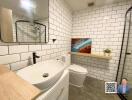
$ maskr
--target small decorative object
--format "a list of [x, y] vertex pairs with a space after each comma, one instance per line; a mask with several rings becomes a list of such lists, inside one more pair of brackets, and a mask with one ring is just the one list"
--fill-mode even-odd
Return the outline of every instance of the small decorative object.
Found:
[[104, 54], [106, 57], [106, 55], [110, 56], [111, 52], [111, 50], [107, 48], [107, 49], [104, 50]]
[[57, 40], [56, 39], [52, 39], [53, 43]]

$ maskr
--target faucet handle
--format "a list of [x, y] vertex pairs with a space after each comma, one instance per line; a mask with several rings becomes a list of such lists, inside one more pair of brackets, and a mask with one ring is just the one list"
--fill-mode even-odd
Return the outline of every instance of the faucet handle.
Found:
[[35, 51], [34, 53], [33, 51], [33, 56], [37, 58], [40, 58], [40, 56], [37, 56]]
[[37, 56], [35, 51], [34, 53], [33, 51], [33, 61], [34, 65], [36, 62], [36, 58], [40, 58], [40, 56]]
[[34, 55], [36, 55], [36, 52], [31, 53]]

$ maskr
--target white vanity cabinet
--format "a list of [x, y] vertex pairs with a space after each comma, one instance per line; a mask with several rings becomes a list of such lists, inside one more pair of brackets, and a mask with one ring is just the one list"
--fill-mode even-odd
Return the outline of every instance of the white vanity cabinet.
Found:
[[45, 93], [44, 93], [37, 98], [36, 100], [68, 100], [69, 92], [69, 71], [67, 70], [65, 70], [60, 78], [52, 88], [50, 89]]

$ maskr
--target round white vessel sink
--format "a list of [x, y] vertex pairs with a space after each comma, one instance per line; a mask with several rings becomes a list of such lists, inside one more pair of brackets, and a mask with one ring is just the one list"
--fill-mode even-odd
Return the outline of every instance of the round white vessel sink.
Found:
[[34, 85], [40, 89], [46, 91], [52, 87], [57, 81], [61, 76], [63, 72], [66, 67], [61, 61], [55, 60], [49, 60], [41, 62], [40, 62], [36, 64], [29, 66], [18, 71], [17, 70], [17, 75], [18, 75], [24, 79], [25, 80]]

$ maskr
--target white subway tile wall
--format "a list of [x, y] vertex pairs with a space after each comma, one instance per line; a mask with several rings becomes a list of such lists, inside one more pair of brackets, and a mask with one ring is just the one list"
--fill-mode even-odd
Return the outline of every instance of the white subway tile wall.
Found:
[[92, 38], [92, 52], [103, 52], [104, 49], [109, 48], [112, 50], [112, 58], [110, 61], [106, 60], [93, 58], [87, 57], [76, 56], [72, 56], [72, 62], [80, 64], [84, 66], [88, 69], [88, 76], [95, 77], [95, 78], [107, 81], [115, 80], [118, 64], [120, 51], [122, 40], [124, 24], [125, 13], [128, 8], [132, 5], [132, 1], [127, 1], [129, 2], [122, 2], [105, 6], [101, 7], [94, 7], [79, 11], [75, 11], [73, 14], [73, 25], [72, 38]]
[[13, 54], [11, 55], [6, 55], [0, 56], [0, 64], [8, 64], [14, 62], [20, 61], [20, 55], [18, 54]]
[[24, 52], [28, 52], [28, 45], [15, 45], [17, 46], [13, 45], [15, 46], [9, 46], [9, 54], [20, 53]]
[[0, 46], [0, 55], [4, 55], [8, 54], [8, 47], [6, 46]]
[[[42, 56], [36, 61], [41, 61], [61, 56], [61, 55], [70, 51], [71, 47], [71, 36], [72, 34], [72, 38], [92, 38], [93, 43], [92, 44], [92, 52], [102, 52], [104, 49], [109, 48], [112, 50], [112, 60], [108, 61], [108, 60], [94, 58], [88, 57], [76, 56], [72, 56], [72, 62], [75, 63], [80, 64], [88, 69], [88, 76], [94, 77], [103, 80], [108, 81], [115, 80], [116, 73], [118, 65], [120, 50], [122, 39], [124, 23], [124, 18], [126, 10], [129, 8], [132, 3], [132, 2], [122, 2], [114, 4], [101, 7], [94, 7], [79, 11], [75, 11], [72, 16], [72, 11], [68, 5], [66, 4], [64, 0], [48, 0], [50, 1], [49, 14], [49, 35], [50, 33], [49, 39], [50, 37], [49, 43], [40, 45], [22, 45], [4, 46], [0, 46], [0, 64], [5, 64], [13, 70], [17, 70], [32, 64], [32, 52], [36, 51], [39, 56]], [[53, 44], [52, 39], [58, 39]]]
[[[17, 70], [21, 68], [25, 67], [31, 64], [32, 64], [32, 52], [36, 51], [37, 53], [37, 55], [41, 56], [39, 60], [38, 58], [37, 61], [40, 61], [49, 59], [61, 56], [62, 54], [70, 51], [71, 44], [70, 42], [71, 38], [72, 26], [72, 12], [69, 6], [66, 4], [64, 0], [50, 0], [49, 7], [50, 5], [49, 10], [49, 29], [50, 39], [49, 43], [45, 44], [37, 45], [16, 45], [4, 46], [0, 46], [0, 64], [4, 64], [11, 68], [11, 70]], [[52, 42], [53, 37], [54, 38], [57, 39], [55, 43]]]

